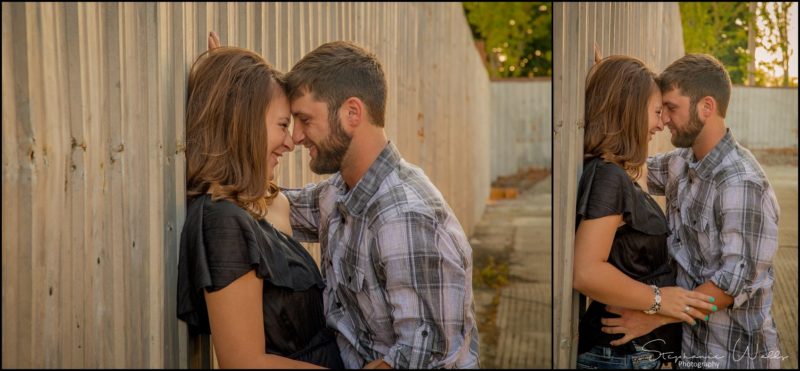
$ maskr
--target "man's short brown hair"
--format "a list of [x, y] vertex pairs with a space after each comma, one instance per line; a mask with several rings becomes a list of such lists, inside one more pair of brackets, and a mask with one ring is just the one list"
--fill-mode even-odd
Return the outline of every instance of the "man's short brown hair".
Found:
[[289, 100], [293, 101], [305, 94], [312, 93], [316, 99], [328, 103], [330, 122], [334, 122], [335, 115], [345, 100], [351, 97], [357, 97], [365, 103], [368, 113], [374, 125], [383, 127], [385, 119], [386, 93], [386, 79], [380, 63], [374, 55], [356, 44], [345, 41], [336, 41], [321, 45], [301, 59], [286, 76]]
[[690, 97], [691, 109], [704, 97], [709, 96], [713, 97], [717, 103], [717, 112], [721, 117], [725, 117], [731, 93], [731, 81], [728, 73], [724, 66], [714, 57], [706, 54], [688, 54], [671, 64], [662, 72], [657, 80], [661, 91], [665, 93], [678, 88], [683, 95]]

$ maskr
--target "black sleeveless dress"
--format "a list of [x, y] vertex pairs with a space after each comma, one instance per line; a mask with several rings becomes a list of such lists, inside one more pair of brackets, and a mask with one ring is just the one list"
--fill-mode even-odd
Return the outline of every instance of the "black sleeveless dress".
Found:
[[263, 311], [266, 352], [331, 368], [343, 368], [334, 333], [326, 324], [323, 309], [322, 293], [324, 282], [314, 261], [302, 245], [292, 238], [275, 229], [267, 221], [257, 221], [236, 204], [223, 200], [213, 202], [207, 194], [188, 200], [187, 215], [181, 235], [178, 277], [177, 317], [187, 323], [191, 333], [210, 334], [210, 325], [204, 295], [204, 289], [210, 292], [220, 290], [251, 270], [263, 281]]
[[[665, 215], [655, 200], [635, 182], [631, 180], [623, 169], [615, 164], [606, 162], [602, 158], [594, 157], [585, 160], [583, 170], [578, 188], [576, 230], [582, 220], [595, 219], [610, 215], [622, 215], [625, 224], [617, 229], [607, 261], [625, 274], [637, 281], [662, 287], [675, 285], [675, 272], [668, 250], [666, 241], [669, 231]], [[595, 346], [611, 347], [615, 354], [629, 354], [635, 352], [634, 345], [646, 345], [647, 350], [680, 354], [682, 324], [678, 323], [662, 326], [650, 333], [618, 347], [611, 346], [609, 342], [623, 337], [623, 334], [607, 334], [601, 331], [601, 318], [615, 318], [620, 316], [606, 311], [603, 303], [593, 300], [588, 309], [581, 316], [579, 324], [579, 341], [578, 354], [583, 353]]]

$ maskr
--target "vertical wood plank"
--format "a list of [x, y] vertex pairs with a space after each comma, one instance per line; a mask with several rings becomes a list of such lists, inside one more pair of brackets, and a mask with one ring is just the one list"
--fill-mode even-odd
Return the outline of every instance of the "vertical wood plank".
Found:
[[[186, 339], [186, 328], [175, 317], [175, 294], [179, 238], [185, 215], [185, 120], [186, 76], [193, 60], [206, 49], [206, 32], [216, 30], [223, 44], [255, 48], [277, 68], [285, 72], [305, 54], [324, 42], [343, 39], [357, 42], [378, 56], [387, 74], [387, 133], [407, 160], [425, 170], [444, 195], [468, 233], [482, 211], [490, 180], [489, 147], [489, 82], [458, 3], [415, 4], [411, 3], [204, 3], [200, 4], [90, 3], [3, 3], [3, 61], [3, 126], [3, 367], [91, 368], [110, 367], [156, 368], [200, 365], [186, 356], [209, 339]], [[327, 178], [309, 172], [307, 152], [295, 151], [281, 165], [280, 184], [293, 187]], [[455, 56], [464, 63], [446, 62]]]

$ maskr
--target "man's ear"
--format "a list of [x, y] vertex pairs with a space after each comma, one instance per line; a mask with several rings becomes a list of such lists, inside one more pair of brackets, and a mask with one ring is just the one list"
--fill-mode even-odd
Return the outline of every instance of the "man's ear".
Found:
[[341, 122], [344, 129], [347, 133], [352, 135], [352, 131], [356, 129], [358, 126], [363, 124], [367, 120], [365, 106], [363, 101], [356, 97], [350, 97], [343, 103], [339, 111]]
[[700, 99], [697, 106], [698, 112], [698, 116], [705, 120], [717, 113], [717, 103], [715, 99], [711, 96], [707, 96]]

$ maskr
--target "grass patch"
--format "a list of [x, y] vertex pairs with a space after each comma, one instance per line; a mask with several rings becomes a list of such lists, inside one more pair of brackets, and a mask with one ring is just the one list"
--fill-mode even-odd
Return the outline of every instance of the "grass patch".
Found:
[[481, 267], [476, 267], [473, 274], [473, 287], [484, 288], [499, 289], [509, 284], [509, 267], [508, 262], [496, 262], [493, 256], [489, 256], [485, 264]]

